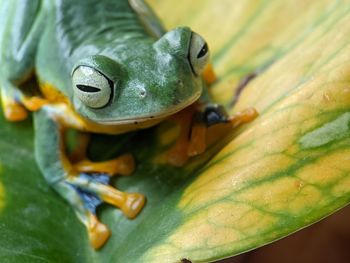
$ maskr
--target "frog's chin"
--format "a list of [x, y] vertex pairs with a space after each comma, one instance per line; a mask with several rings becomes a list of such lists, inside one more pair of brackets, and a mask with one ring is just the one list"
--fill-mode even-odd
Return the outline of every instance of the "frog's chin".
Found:
[[121, 119], [115, 120], [91, 120], [100, 124], [105, 125], [114, 125], [135, 124], [140, 124], [146, 122], [158, 123], [162, 120], [176, 113], [189, 106], [199, 99], [199, 98], [201, 94], [199, 93], [193, 96], [189, 99], [182, 103], [175, 105], [172, 107], [166, 110], [152, 114], [152, 113], [145, 115], [137, 116], [139, 117]]

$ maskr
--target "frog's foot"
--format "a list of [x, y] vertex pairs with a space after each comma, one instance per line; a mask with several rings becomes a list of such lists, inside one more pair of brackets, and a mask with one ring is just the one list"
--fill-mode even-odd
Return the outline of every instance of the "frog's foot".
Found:
[[73, 165], [73, 167], [77, 172], [81, 173], [85, 173], [96, 172], [105, 173], [112, 176], [117, 174], [125, 176], [132, 174], [135, 168], [135, 162], [133, 156], [130, 154], [125, 154], [115, 159], [107, 161], [101, 162], [92, 162], [88, 160], [83, 160], [78, 162]]
[[255, 119], [258, 115], [258, 113], [255, 108], [250, 107], [231, 116], [229, 116], [223, 106], [215, 104], [210, 104], [205, 107], [204, 112], [198, 113], [202, 115], [196, 119], [199, 119], [208, 127], [222, 123], [226, 123], [232, 125], [232, 127], [236, 127], [242, 124], [250, 122]]
[[[99, 205], [103, 202], [96, 194], [91, 193], [71, 182], [71, 178], [76, 176], [70, 176], [57, 182], [52, 185], [55, 190], [71, 205], [78, 217], [85, 226], [87, 230], [89, 239], [92, 246], [96, 249], [98, 249], [103, 246], [110, 236], [110, 232], [108, 228], [103, 224], [99, 221], [96, 215], [96, 210]], [[76, 177], [79, 178], [104, 184], [109, 184], [110, 177], [106, 175], [96, 174], [86, 175], [88, 174], [81, 174]]]
[[111, 233], [107, 226], [100, 222], [96, 214], [97, 207], [104, 202], [111, 204], [121, 209], [124, 214], [130, 219], [135, 218], [142, 209], [145, 203], [145, 198], [143, 195], [136, 193], [123, 193], [108, 185], [110, 180], [110, 176], [103, 174], [82, 174], [75, 176], [70, 176], [55, 184], [53, 186], [72, 206], [80, 219], [83, 222], [87, 229], [90, 242], [95, 249], [98, 249], [103, 246], [108, 239]]
[[97, 190], [104, 201], [112, 205], [121, 209], [124, 214], [125, 215], [130, 219], [132, 219], [136, 217], [142, 209], [144, 207], [145, 203], [146, 200], [144, 195], [137, 193], [125, 193], [108, 186], [101, 186], [99, 190]]
[[4, 115], [7, 120], [12, 122], [16, 122], [21, 121], [26, 119], [28, 115], [28, 113], [24, 107], [20, 104], [16, 102], [12, 102], [14, 103], [9, 103], [5, 106], [4, 107]]
[[39, 110], [42, 106], [48, 104], [47, 100], [36, 96], [27, 98], [27, 97], [22, 96], [17, 100], [16, 98], [9, 96], [3, 92], [2, 95], [2, 103], [4, 115], [7, 120], [13, 122], [21, 121], [26, 119], [28, 115], [28, 111], [35, 111]]
[[233, 125], [231, 126], [236, 127], [242, 124], [251, 122], [252, 121], [258, 116], [258, 113], [256, 109], [251, 107], [250, 107], [233, 115], [228, 118], [228, 121]]
[[97, 175], [93, 175], [81, 174], [82, 175], [66, 178], [67, 182], [76, 188], [80, 194], [81, 198], [85, 201], [85, 205], [90, 211], [94, 211], [99, 204], [105, 202], [121, 209], [125, 216], [131, 219], [136, 217], [143, 208], [145, 203], [145, 199], [144, 195], [137, 193], [125, 193], [118, 190], [108, 185], [109, 177], [101, 174]]
[[92, 213], [88, 213], [88, 220], [87, 229], [90, 242], [93, 248], [98, 249], [102, 247], [108, 239], [111, 233], [107, 226], [101, 223], [98, 219], [96, 215]]
[[7, 120], [12, 122], [16, 122], [24, 120], [27, 118], [28, 114], [27, 110], [18, 102], [13, 98], [6, 95], [4, 91], [1, 95], [2, 100], [2, 104], [4, 115]]

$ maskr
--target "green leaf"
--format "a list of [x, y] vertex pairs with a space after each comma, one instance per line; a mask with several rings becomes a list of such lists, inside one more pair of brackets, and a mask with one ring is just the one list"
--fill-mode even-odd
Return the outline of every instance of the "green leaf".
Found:
[[[148, 199], [145, 209], [136, 219], [131, 221], [122, 216], [120, 210], [105, 206], [100, 209], [102, 221], [111, 228], [113, 235], [105, 247], [97, 253], [90, 248], [85, 230], [75, 216], [72, 210], [46, 183], [37, 169], [33, 155], [33, 134], [31, 121], [14, 125], [0, 119], [0, 256], [2, 262], [177, 262], [184, 258], [197, 262], [204, 262], [234, 255], [269, 243], [317, 221], [349, 203], [350, 197], [350, 67], [348, 63], [350, 24], [350, 8], [346, 1], [310, 0], [301, 1], [287, 0], [279, 1], [213, 0], [175, 1], [149, 0], [168, 28], [187, 24], [206, 38], [211, 48], [214, 67], [219, 78], [211, 90], [216, 101], [229, 107], [232, 113], [250, 106], [255, 106], [261, 115], [254, 122], [241, 128], [229, 137], [214, 145], [202, 156], [194, 159], [184, 168], [173, 168], [164, 162], [164, 154], [174, 140], [177, 131], [171, 124], [165, 123], [156, 128], [122, 136], [95, 136], [89, 153], [96, 158], [110, 158], [126, 152], [134, 153], [138, 164], [136, 172], [130, 177], [117, 178], [114, 182], [123, 191], [138, 191], [145, 194]], [[258, 75], [247, 84], [236, 103], [231, 107], [239, 82], [252, 73]]]

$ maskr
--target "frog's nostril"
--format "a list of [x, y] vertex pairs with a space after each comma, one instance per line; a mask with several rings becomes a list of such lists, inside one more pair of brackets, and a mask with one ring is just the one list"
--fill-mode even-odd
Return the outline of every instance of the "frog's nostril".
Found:
[[139, 95], [140, 93], [140, 97], [142, 98], [145, 98], [147, 95], [147, 93], [145, 89], [141, 89]]

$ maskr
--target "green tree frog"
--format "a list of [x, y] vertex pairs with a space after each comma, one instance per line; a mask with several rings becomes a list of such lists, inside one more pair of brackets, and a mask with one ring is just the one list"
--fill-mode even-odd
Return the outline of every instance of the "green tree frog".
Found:
[[[124, 193], [109, 185], [109, 176], [116, 174], [126, 175], [132, 173], [134, 166], [133, 156], [126, 154], [113, 160], [94, 163], [85, 158], [72, 158], [66, 153], [64, 135], [68, 128], [85, 132], [109, 134], [119, 134], [150, 127], [172, 116], [182, 126], [180, 138], [169, 154], [169, 161], [176, 165], [183, 165], [189, 157], [205, 151], [205, 132], [207, 127], [223, 122], [235, 124], [250, 121], [257, 113], [251, 109], [229, 118], [222, 107], [205, 102], [202, 74], [207, 67], [205, 78], [211, 82], [214, 76], [208, 67], [209, 55], [208, 45], [201, 36], [187, 27], [179, 27], [167, 32], [149, 7], [141, 0], [12, 0], [0, 2], [0, 88], [4, 115], [10, 121], [20, 121], [26, 118], [29, 110], [33, 112], [35, 132], [35, 154], [37, 163], [46, 180], [72, 207], [81, 221], [86, 227], [91, 245], [98, 250], [105, 243], [110, 235], [108, 227], [99, 221], [96, 212], [96, 206], [103, 202], [116, 206], [129, 218], [134, 218], [145, 205], [145, 196], [139, 193]], [[38, 94], [33, 94], [21, 86], [34, 75], [39, 83]]]

